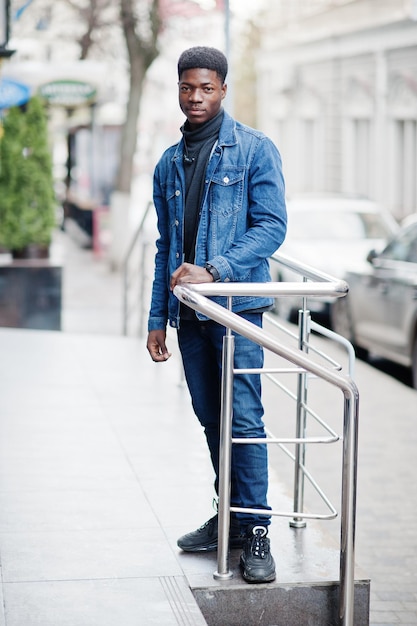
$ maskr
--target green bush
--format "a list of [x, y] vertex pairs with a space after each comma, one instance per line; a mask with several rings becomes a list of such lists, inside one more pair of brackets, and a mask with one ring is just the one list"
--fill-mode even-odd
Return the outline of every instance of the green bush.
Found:
[[55, 200], [53, 186], [52, 161], [48, 143], [47, 118], [41, 99], [33, 96], [28, 103], [25, 111], [18, 107], [10, 108], [3, 121], [3, 131], [0, 138], [0, 246], [12, 251], [21, 250], [30, 245], [49, 246], [55, 226]]

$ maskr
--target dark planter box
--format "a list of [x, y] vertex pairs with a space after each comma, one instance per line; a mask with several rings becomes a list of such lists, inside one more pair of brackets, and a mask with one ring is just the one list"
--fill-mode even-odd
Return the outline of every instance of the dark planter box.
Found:
[[5, 327], [48, 330], [61, 330], [62, 288], [62, 265], [49, 259], [29, 260], [12, 260], [10, 256], [4, 255], [4, 260], [0, 262], [0, 326]]

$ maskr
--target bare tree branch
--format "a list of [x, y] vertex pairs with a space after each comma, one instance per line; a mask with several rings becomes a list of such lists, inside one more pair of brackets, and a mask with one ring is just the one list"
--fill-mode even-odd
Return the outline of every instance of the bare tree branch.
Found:
[[62, 0], [80, 16], [83, 27], [83, 31], [77, 41], [80, 47], [80, 52], [79, 59], [84, 60], [88, 57], [92, 47], [97, 43], [95, 37], [104, 29], [114, 25], [114, 21], [105, 18], [106, 10], [114, 5], [113, 0], [88, 0], [88, 2], [77, 2], [77, 0]]

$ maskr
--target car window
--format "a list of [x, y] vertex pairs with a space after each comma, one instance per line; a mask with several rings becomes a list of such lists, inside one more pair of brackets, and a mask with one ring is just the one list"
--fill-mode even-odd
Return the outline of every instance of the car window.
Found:
[[288, 215], [288, 233], [290, 237], [297, 239], [309, 239], [356, 240], [372, 238], [381, 239], [387, 239], [392, 233], [380, 215], [376, 213], [360, 213], [344, 211], [293, 211], [289, 210]]
[[361, 219], [364, 229], [366, 238], [381, 239], [386, 239], [392, 236], [392, 228], [387, 225], [382, 216], [375, 213], [362, 213], [357, 216]]
[[399, 261], [417, 263], [417, 224], [412, 227], [400, 233], [396, 238], [392, 240], [384, 250], [381, 255], [384, 258]]

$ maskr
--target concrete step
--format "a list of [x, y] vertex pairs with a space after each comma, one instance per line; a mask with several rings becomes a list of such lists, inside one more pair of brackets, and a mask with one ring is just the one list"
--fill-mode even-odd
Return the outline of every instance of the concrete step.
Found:
[[[297, 626], [340, 626], [338, 614], [338, 598], [339, 590], [337, 583], [325, 585], [312, 583], [308, 585], [261, 585], [254, 587], [243, 586], [226, 589], [199, 588], [192, 590], [209, 626]], [[354, 622], [355, 626], [367, 626], [369, 622], [369, 581], [355, 582], [355, 601]]]
[[[215, 580], [212, 573], [217, 570], [217, 553], [195, 555], [180, 553], [179, 559], [191, 590], [209, 626], [308, 626], [339, 626], [339, 549], [330, 535], [324, 531], [320, 522], [308, 521], [307, 527], [298, 529], [290, 528], [287, 519], [275, 518], [270, 528], [271, 550], [276, 562], [277, 576], [275, 583], [250, 585], [243, 580], [239, 566], [240, 550], [232, 550], [230, 556], [230, 570], [233, 576], [230, 580]], [[370, 582], [357, 566], [355, 573], [355, 587], [354, 626], [369, 626]], [[281, 501], [286, 496], [281, 493]]]

